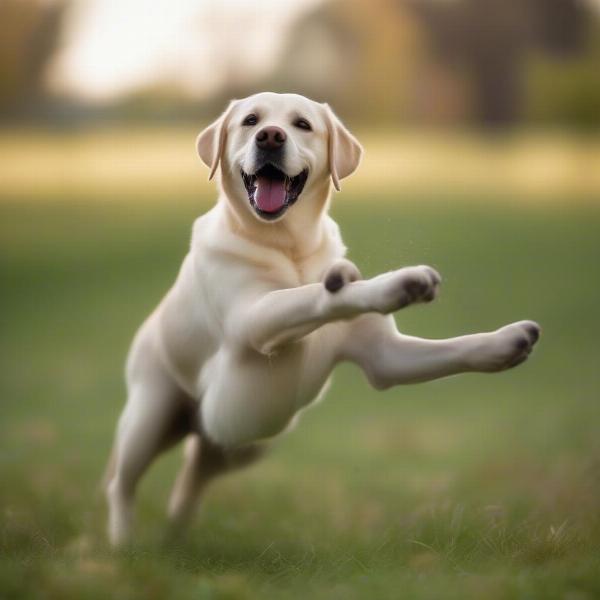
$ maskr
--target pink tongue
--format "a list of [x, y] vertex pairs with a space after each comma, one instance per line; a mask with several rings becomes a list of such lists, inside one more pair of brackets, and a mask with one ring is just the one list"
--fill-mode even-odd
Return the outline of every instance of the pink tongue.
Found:
[[256, 183], [257, 187], [255, 197], [255, 202], [259, 209], [265, 212], [274, 213], [281, 209], [285, 203], [286, 193], [284, 182], [283, 180], [273, 180], [263, 177], [258, 177]]

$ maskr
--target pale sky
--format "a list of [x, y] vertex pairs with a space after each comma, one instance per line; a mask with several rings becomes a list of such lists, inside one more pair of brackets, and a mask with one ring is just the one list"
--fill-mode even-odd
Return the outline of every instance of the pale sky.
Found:
[[94, 101], [109, 100], [157, 81], [174, 83], [192, 96], [203, 96], [217, 89], [229, 78], [252, 79], [271, 70], [295, 16], [326, 0], [74, 0], [68, 19], [64, 46], [50, 69], [50, 83], [55, 90], [72, 94]]

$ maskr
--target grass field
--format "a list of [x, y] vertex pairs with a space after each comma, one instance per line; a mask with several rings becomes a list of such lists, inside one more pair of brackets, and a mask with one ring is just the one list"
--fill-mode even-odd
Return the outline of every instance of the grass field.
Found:
[[270, 455], [259, 466], [216, 483], [185, 542], [164, 545], [164, 509], [179, 457], [177, 450], [160, 459], [143, 482], [139, 492], [138, 541], [128, 550], [112, 554], [103, 538], [105, 511], [97, 489], [124, 396], [121, 368], [131, 335], [173, 279], [188, 242], [192, 218], [207, 208], [208, 196], [192, 202], [189, 197], [85, 203], [85, 197], [43, 203], [33, 196], [16, 199], [5, 193], [0, 204], [0, 355], [0, 598], [80, 599], [336, 598], [502, 598], [585, 600], [600, 597], [600, 319], [600, 210], [592, 197], [581, 203], [565, 195], [546, 209], [539, 203], [520, 208], [514, 198], [495, 193], [474, 203], [448, 195], [437, 201], [416, 195], [379, 203], [351, 192], [336, 199], [334, 210], [354, 259], [368, 276], [403, 264], [430, 263], [444, 274], [442, 296], [432, 306], [411, 308], [398, 315], [399, 326], [408, 333], [439, 337], [495, 328], [513, 320], [533, 317], [543, 325], [543, 337], [531, 360], [516, 370], [498, 375], [467, 375], [427, 384], [375, 393], [353, 366], [339, 367], [327, 400], [305, 414], [297, 430], [276, 442]]

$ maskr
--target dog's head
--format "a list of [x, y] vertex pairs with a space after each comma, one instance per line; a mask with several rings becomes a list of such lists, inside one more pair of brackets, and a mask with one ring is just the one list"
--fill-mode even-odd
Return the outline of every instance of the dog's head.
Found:
[[362, 152], [360, 144], [344, 126], [327, 105], [318, 103], [296, 94], [279, 94], [267, 92], [254, 95], [245, 99], [232, 101], [224, 113], [197, 137], [197, 149], [201, 158], [210, 169], [210, 179], [221, 165], [221, 182], [228, 198], [263, 221], [279, 221], [293, 204], [322, 198], [323, 194], [311, 194], [315, 190], [323, 190], [330, 176], [336, 190], [340, 189], [339, 181], [353, 172], [358, 166]]

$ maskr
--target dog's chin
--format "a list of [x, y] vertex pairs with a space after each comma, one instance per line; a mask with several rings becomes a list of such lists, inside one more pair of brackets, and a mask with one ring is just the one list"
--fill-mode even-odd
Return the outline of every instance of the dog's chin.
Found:
[[290, 176], [273, 164], [269, 163], [257, 170], [252, 174], [247, 173], [242, 169], [240, 169], [241, 176], [247, 195], [250, 206], [259, 219], [269, 222], [273, 222], [281, 219], [288, 209], [298, 200], [305, 186], [308, 176], [308, 169], [303, 170], [295, 176]]

